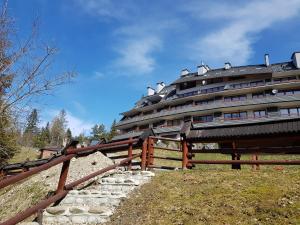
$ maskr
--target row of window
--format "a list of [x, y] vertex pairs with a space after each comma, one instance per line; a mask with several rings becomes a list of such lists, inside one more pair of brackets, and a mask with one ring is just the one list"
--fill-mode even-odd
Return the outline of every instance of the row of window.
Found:
[[271, 89], [264, 92], [256, 93], [252, 94], [252, 98], [262, 98], [272, 96], [280, 96], [289, 95], [300, 94], [300, 89], [296, 89], [292, 90], [280, 90], [276, 93], [272, 93]]
[[[271, 82], [270, 78], [265, 80], [262, 80], [249, 82], [234, 84], [230, 85], [233, 89], [237, 89], [251, 87], [262, 86], [266, 84], [267, 82]], [[211, 93], [223, 91], [225, 86], [219, 86], [221, 87], [216, 87], [212, 88], [204, 89], [200, 91], [201, 94]], [[296, 80], [296, 77], [287, 77], [283, 78], [278, 78], [273, 80], [274, 83], [279, 83], [292, 80]], [[194, 91], [183, 94], [179, 94], [178, 96], [179, 98], [191, 96], [199, 94], [200, 93], [197, 91]], [[190, 88], [193, 88], [195, 84], [193, 84]], [[180, 88], [180, 90], [184, 90], [182, 89]], [[188, 89], [188, 88], [184, 88], [184, 89]], [[185, 86], [188, 87], [188, 86], [189, 85]]]
[[[232, 85], [232, 88], [240, 88], [253, 87], [263, 85], [265, 85], [265, 83], [271, 82], [271, 79], [267, 79], [263, 80], [255, 81], [248, 83], [250, 82], [241, 83]], [[180, 84], [179, 86], [180, 90], [183, 90], [196, 87], [196, 81], [192, 81], [188, 82], [185, 82]], [[277, 78], [273, 79], [273, 83], [279, 83], [297, 79], [296, 76], [290, 76], [292, 77]], [[206, 84], [220, 83], [225, 81], [221, 78], [216, 78], [214, 79], [208, 79], [206, 80]], [[239, 80], [242, 78], [240, 77], [231, 77], [233, 78], [229, 80], [235, 80], [235, 79]]]
[[[224, 113], [223, 116], [224, 120], [236, 120], [245, 119], [249, 118], [247, 111], [244, 111], [240, 112]], [[279, 112], [281, 116], [300, 116], [300, 107], [294, 108], [283, 108], [279, 109]], [[177, 119], [175, 120], [168, 120], [166, 124], [165, 121], [166, 120], [162, 120], [153, 124], [154, 129], [155, 128], [164, 126], [165, 124], [168, 126], [180, 126], [182, 122], [182, 119]], [[193, 122], [196, 123], [204, 123], [211, 122], [215, 119], [213, 115], [204, 115], [202, 116], [193, 116]], [[267, 117], [268, 114], [266, 110], [258, 110], [253, 112], [253, 118], [258, 118]], [[139, 125], [139, 130], [144, 130], [149, 128], [148, 124], [140, 126]], [[137, 128], [138, 127], [135, 127], [125, 130], [125, 132], [134, 132]]]
[[[241, 112], [225, 113], [224, 114], [224, 120], [244, 119], [247, 119], [248, 117], [248, 113], [245, 111]], [[280, 115], [283, 116], [300, 116], [300, 107], [298, 108], [283, 108], [279, 110]], [[200, 122], [212, 122], [214, 118], [213, 115], [206, 115], [204, 116], [195, 116], [194, 115], [193, 120], [195, 123]], [[258, 110], [253, 112], [253, 118], [257, 118], [266, 117], [267, 115], [267, 111], [265, 110]]]
[[296, 108], [284, 108], [280, 109], [280, 114], [284, 116], [295, 116], [300, 115], [300, 107]]

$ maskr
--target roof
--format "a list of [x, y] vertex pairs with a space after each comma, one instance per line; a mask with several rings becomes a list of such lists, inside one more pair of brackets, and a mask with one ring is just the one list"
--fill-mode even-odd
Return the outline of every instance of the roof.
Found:
[[205, 129], [191, 129], [188, 135], [187, 134], [187, 139], [194, 140], [216, 139], [229, 138], [237, 138], [251, 136], [273, 135], [294, 134], [300, 134], [300, 118], [282, 121], [273, 121], [271, 122], [242, 125], [231, 126], [223, 127], [217, 127]]
[[189, 81], [201, 80], [209, 78], [227, 77], [236, 76], [246, 75], [263, 74], [270, 74], [274, 72], [283, 72], [293, 70], [297, 70], [297, 69], [291, 61], [287, 62], [272, 64], [269, 66], [264, 65], [266, 64], [250, 65], [244, 66], [232, 67], [229, 69], [220, 68], [216, 69], [212, 69], [203, 75], [198, 75], [197, 72], [181, 77], [173, 82], [172, 84], [176, 84]]

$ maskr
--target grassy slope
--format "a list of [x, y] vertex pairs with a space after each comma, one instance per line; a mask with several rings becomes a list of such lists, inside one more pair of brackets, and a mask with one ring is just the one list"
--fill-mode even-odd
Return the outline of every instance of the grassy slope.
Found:
[[9, 160], [9, 163], [14, 163], [23, 162], [27, 160], [36, 160], [38, 158], [39, 154], [38, 150], [33, 148], [25, 147], [21, 147], [21, 149], [15, 154], [13, 158]]
[[155, 177], [151, 183], [144, 185], [141, 189], [136, 192], [118, 208], [117, 213], [113, 215], [112, 220], [109, 224], [117, 224], [119, 225], [132, 224], [205, 224], [209, 225], [214, 224], [278, 224], [300, 224], [300, 169], [291, 168], [293, 169], [286, 168], [282, 171], [278, 171], [268, 167], [255, 172], [250, 170], [235, 171], [226, 169], [182, 171], [166, 172], [160, 173]]

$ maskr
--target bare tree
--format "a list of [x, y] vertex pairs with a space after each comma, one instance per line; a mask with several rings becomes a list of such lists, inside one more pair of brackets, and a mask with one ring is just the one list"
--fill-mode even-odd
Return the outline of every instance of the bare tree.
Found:
[[[59, 74], [52, 74], [50, 70], [52, 64], [58, 51], [57, 48], [44, 44], [38, 39], [38, 20], [33, 21], [30, 35], [24, 40], [17, 35], [13, 18], [8, 15], [8, 1], [4, 0], [0, 9], [0, 165], [4, 158], [8, 158], [12, 156], [12, 149], [15, 148], [13, 136], [14, 128], [14, 123], [18, 121], [18, 117], [23, 110], [29, 107], [31, 102], [41, 96], [52, 93], [53, 89], [67, 83], [74, 76], [75, 72], [63, 72]], [[10, 149], [9, 152], [5, 152], [5, 149]]]
[[0, 107], [0, 113], [7, 111], [7, 110], [15, 112], [22, 109], [38, 96], [51, 93], [53, 89], [70, 81], [70, 79], [74, 76], [74, 72], [64, 72], [60, 74], [51, 74], [49, 70], [58, 51], [57, 48], [42, 44], [38, 40], [38, 20], [35, 20], [32, 25], [31, 35], [24, 41], [16, 41], [19, 39], [14, 29], [14, 22], [7, 12], [7, 1], [5, 1], [2, 6], [0, 18], [0, 72], [1, 76], [0, 81], [1, 86], [0, 91], [4, 92], [2, 95], [2, 103]]

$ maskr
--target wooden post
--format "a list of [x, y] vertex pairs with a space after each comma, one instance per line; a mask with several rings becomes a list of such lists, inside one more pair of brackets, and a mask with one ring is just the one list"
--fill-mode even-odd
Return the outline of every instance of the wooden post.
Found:
[[[260, 169], [260, 165], [258, 164], [253, 164], [252, 167], [253, 170], [259, 170]], [[256, 161], [257, 159], [258, 161], [258, 154], [256, 153], [252, 155], [252, 160]]]
[[64, 162], [62, 167], [60, 176], [57, 188], [56, 193], [57, 194], [63, 191], [65, 186], [68, 174], [70, 162], [70, 160], [68, 160]]
[[[240, 160], [240, 154], [238, 153], [233, 152], [232, 155], [232, 160]], [[232, 164], [232, 169], [241, 169], [241, 165], [239, 164]], [[236, 144], [234, 140], [232, 143], [232, 147], [234, 151], [236, 148]]]
[[146, 162], [147, 168], [149, 165], [153, 165], [154, 161], [153, 154], [154, 156], [154, 140], [152, 138], [148, 138], [148, 142], [147, 155], [147, 164]]
[[182, 167], [183, 171], [185, 169], [187, 169], [188, 159], [187, 155], [188, 153], [188, 147], [187, 142], [185, 138], [183, 138], [181, 142], [182, 154]]
[[[129, 143], [128, 153], [128, 157], [132, 157], [133, 153], [133, 148], [132, 137], [128, 139], [132, 142]], [[128, 170], [132, 170], [132, 161], [131, 159], [128, 163]]]
[[147, 154], [148, 142], [148, 138], [144, 140], [142, 148], [142, 152], [141, 163], [141, 169], [142, 171], [146, 170], [146, 166]]
[[[57, 188], [56, 193], [57, 194], [61, 192], [65, 189], [65, 186], [68, 174], [70, 164], [70, 160], [66, 160], [68, 161], [64, 161], [62, 167], [60, 176]], [[66, 154], [68, 154], [68, 150], [71, 149], [75, 148], [75, 146], [71, 145], [66, 149]]]

